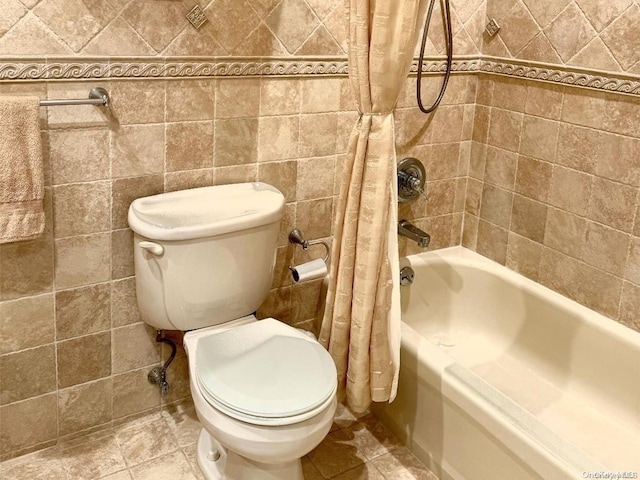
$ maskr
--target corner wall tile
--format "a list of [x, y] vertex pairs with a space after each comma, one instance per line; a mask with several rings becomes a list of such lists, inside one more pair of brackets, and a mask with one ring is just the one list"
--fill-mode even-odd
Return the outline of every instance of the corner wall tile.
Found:
[[121, 230], [113, 230], [111, 233], [112, 252], [111, 265], [111, 276], [112, 280], [127, 277], [134, 275], [133, 233], [130, 229], [123, 229]]

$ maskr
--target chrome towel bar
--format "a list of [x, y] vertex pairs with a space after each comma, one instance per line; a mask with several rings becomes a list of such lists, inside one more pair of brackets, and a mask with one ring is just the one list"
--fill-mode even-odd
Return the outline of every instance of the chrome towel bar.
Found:
[[62, 99], [40, 100], [40, 106], [54, 106], [77, 105], [88, 105], [107, 106], [109, 102], [109, 96], [106, 90], [100, 87], [92, 88], [87, 99]]

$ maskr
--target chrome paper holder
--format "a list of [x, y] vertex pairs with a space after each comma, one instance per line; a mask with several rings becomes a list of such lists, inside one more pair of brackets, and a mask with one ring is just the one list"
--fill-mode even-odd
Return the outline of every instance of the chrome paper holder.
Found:
[[320, 240], [315, 240], [309, 241], [304, 238], [302, 233], [299, 229], [295, 228], [289, 234], [288, 239], [291, 244], [297, 244], [302, 246], [303, 250], [307, 250], [310, 246], [319, 245], [324, 246], [325, 250], [325, 255], [324, 260], [325, 264], [329, 259], [330, 253], [330, 248], [327, 242]]

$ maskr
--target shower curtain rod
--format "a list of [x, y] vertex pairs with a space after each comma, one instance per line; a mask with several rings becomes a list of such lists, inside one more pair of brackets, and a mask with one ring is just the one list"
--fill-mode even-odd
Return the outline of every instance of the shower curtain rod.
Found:
[[54, 106], [77, 105], [88, 105], [107, 106], [109, 102], [109, 96], [107, 91], [99, 86], [91, 90], [87, 99], [62, 99], [40, 100], [40, 106]]

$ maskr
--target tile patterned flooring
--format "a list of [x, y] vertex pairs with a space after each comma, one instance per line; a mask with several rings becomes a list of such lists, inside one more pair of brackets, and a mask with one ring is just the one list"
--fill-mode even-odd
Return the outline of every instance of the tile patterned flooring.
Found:
[[[0, 480], [204, 480], [197, 466], [195, 445], [200, 428], [193, 406], [183, 405], [158, 413], [154, 413], [108, 430], [73, 440], [52, 448], [0, 463]], [[372, 415], [357, 417], [344, 407], [339, 406], [331, 432], [319, 446], [303, 459], [304, 480], [412, 480], [437, 480], [436, 476], [431, 472], [414, 456]]]

